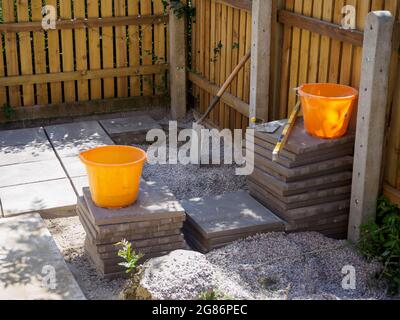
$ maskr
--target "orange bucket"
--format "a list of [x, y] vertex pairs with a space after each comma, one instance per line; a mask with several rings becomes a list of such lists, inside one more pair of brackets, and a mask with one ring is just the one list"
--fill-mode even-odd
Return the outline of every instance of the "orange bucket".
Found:
[[329, 139], [338, 138], [344, 135], [347, 131], [354, 105], [358, 97], [358, 91], [351, 87], [343, 85], [326, 83], [320, 84], [307, 84], [303, 85], [297, 90], [300, 97], [304, 118], [305, 129], [310, 134], [317, 137]]
[[88, 175], [90, 188], [92, 199], [97, 206], [104, 208], [119, 208], [126, 207], [132, 204], [136, 201], [138, 196], [143, 166], [147, 158], [146, 152], [138, 148], [126, 146], [104, 146], [81, 152], [79, 156], [81, 161], [85, 164]]

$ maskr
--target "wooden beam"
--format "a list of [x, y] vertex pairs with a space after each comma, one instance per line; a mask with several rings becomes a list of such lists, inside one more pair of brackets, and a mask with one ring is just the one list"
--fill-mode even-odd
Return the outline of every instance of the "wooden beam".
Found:
[[[247, 117], [249, 116], [249, 105], [243, 101], [229, 93], [225, 92], [221, 98], [222, 102], [228, 105], [238, 112]], [[215, 96], [220, 89], [217, 85], [210, 82], [203, 77], [192, 72], [188, 72], [188, 77], [191, 82], [200, 88], [204, 90], [210, 94]]]
[[180, 119], [186, 117], [187, 101], [187, 82], [186, 59], [186, 17], [184, 16], [178, 17], [174, 9], [171, 9], [169, 15], [169, 56], [168, 60], [170, 63], [170, 85], [171, 107], [171, 114], [174, 119]]
[[335, 24], [325, 21], [284, 10], [280, 10], [278, 13], [278, 19], [280, 23], [290, 26], [310, 31], [321, 35], [330, 37], [330, 38], [348, 43], [361, 47], [363, 44], [363, 38], [364, 36], [362, 32], [357, 30], [347, 30], [343, 29], [340, 25]]
[[41, 74], [16, 76], [0, 77], [0, 86], [28, 85], [42, 83], [50, 83], [66, 81], [85, 80], [118, 77], [160, 74], [167, 70], [168, 70], [168, 64], [158, 64], [154, 65], [146, 65], [135, 67], [125, 67], [109, 69], [89, 70], [65, 72]]
[[[112, 26], [141, 25], [163, 24], [168, 23], [169, 20], [167, 15], [145, 15], [141, 16], [108, 17], [100, 18], [88, 18], [84, 19], [80, 18], [67, 20], [57, 20], [56, 25], [57, 30], [88, 28], [92, 28]], [[29, 22], [7, 23], [0, 24], [0, 32], [21, 32], [40, 31], [44, 31], [41, 20], [36, 22]]]
[[360, 226], [372, 219], [375, 218], [377, 201], [380, 189], [381, 168], [383, 149], [389, 76], [389, 68], [392, 49], [392, 38], [394, 19], [389, 11], [373, 11], [366, 18], [361, 75], [360, 90], [355, 149], [350, 217], [348, 233], [349, 240], [356, 242], [360, 239]]
[[216, 0], [217, 3], [221, 3], [232, 7], [244, 10], [249, 11], [251, 12], [252, 8], [252, 0]]
[[42, 126], [46, 123], [50, 122], [54, 120], [58, 121], [63, 118], [68, 119], [78, 117], [121, 112], [140, 111], [145, 111], [149, 113], [153, 112], [160, 114], [160, 109], [167, 114], [168, 106], [168, 98], [164, 95], [158, 96], [144, 96], [124, 98], [84, 101], [57, 104], [39, 105], [28, 107], [14, 108], [15, 112], [11, 119], [6, 118], [2, 112], [0, 112], [0, 129], [8, 129], [32, 126]]
[[400, 206], [400, 190], [396, 189], [389, 185], [390, 184], [385, 183], [383, 187], [383, 194], [393, 203], [399, 206]]
[[253, 0], [252, 5], [252, 27], [251, 68], [250, 91], [250, 126], [255, 123], [254, 118], [259, 119], [264, 121], [268, 121], [269, 106], [270, 72], [271, 43], [272, 15], [272, 0]]

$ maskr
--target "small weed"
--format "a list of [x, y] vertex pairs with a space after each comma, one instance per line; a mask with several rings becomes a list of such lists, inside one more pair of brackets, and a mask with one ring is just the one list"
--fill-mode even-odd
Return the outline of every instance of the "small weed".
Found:
[[216, 289], [210, 289], [204, 292], [199, 295], [199, 300], [205, 300], [209, 301], [218, 300], [233, 300], [233, 298], [223, 294]]
[[135, 270], [138, 262], [143, 256], [141, 253], [137, 253], [133, 250], [132, 249], [132, 244], [126, 240], [125, 239], [120, 242], [114, 245], [117, 246], [123, 246], [121, 247], [123, 248], [118, 251], [118, 256], [124, 259], [126, 261], [117, 264], [126, 268], [126, 273], [130, 273]]
[[2, 109], [4, 116], [7, 120], [9, 120], [13, 118], [15, 116], [16, 112], [14, 108], [7, 103], [5, 103], [4, 105], [3, 103]]

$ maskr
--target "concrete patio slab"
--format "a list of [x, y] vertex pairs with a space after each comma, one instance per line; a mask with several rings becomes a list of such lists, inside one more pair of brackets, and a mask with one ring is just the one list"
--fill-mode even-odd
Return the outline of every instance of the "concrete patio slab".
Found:
[[30, 128], [24, 129], [10, 130], [0, 131], [0, 147], [25, 145], [26, 146], [35, 146], [39, 144], [45, 143], [48, 141], [45, 133], [43, 127], [37, 128]]
[[51, 235], [39, 214], [29, 214], [22, 217], [0, 219], [0, 300], [6, 299], [13, 300], [85, 300], [85, 297], [67, 266]]
[[57, 153], [60, 157], [77, 156], [79, 152], [100, 146], [109, 145], [113, 145], [114, 143], [97, 121], [89, 121], [85, 122], [79, 122], [59, 125], [47, 126], [45, 129]]
[[72, 178], [83, 177], [87, 175], [86, 169], [84, 165], [80, 160], [78, 156], [73, 156], [69, 157], [65, 157], [61, 158], [60, 159], [69, 177]]
[[196, 229], [207, 239], [218, 237], [230, 236], [234, 234], [241, 234], [251, 232], [264, 232], [284, 230], [284, 226], [283, 221], [249, 195], [247, 192], [243, 191], [233, 193], [229, 193], [221, 196], [207, 197], [180, 201], [187, 214], [187, 224]]
[[60, 179], [67, 177], [61, 165], [56, 158], [52, 160], [42, 161], [38, 162], [26, 163], [17, 164], [5, 166], [0, 166], [0, 188], [9, 186], [13, 186], [31, 183]]
[[75, 214], [76, 200], [76, 195], [69, 180], [65, 178], [63, 179], [34, 183], [8, 187], [0, 188], [0, 197], [3, 214], [5, 217], [19, 214], [33, 212], [38, 212], [44, 215], [55, 216], [59, 216]]
[[45, 142], [34, 146], [27, 145], [9, 146], [0, 147], [0, 166], [10, 165], [22, 163], [35, 162], [49, 160], [58, 161], [56, 156], [49, 142]]
[[154, 119], [149, 116], [143, 115], [144, 116], [139, 116], [124, 118], [101, 120], [100, 122], [103, 127], [116, 143], [121, 144], [141, 144], [146, 142], [146, 136], [148, 131], [152, 129], [161, 129], [161, 127]]
[[87, 176], [80, 176], [82, 177], [77, 177], [71, 178], [72, 183], [78, 196], [81, 197], [83, 196], [83, 188], [85, 188], [89, 187], [89, 183], [88, 178]]

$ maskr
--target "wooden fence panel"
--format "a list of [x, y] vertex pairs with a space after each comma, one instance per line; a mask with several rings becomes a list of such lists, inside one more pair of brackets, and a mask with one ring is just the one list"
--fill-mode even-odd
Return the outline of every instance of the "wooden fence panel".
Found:
[[[0, 4], [0, 28], [2, 40], [0, 46], [2, 57], [0, 61], [0, 105], [6, 104], [13, 107], [81, 102], [111, 98], [123, 98], [131, 96], [149, 96], [166, 94], [167, 84], [167, 35], [168, 13], [162, 0], [19, 0], [2, 0]], [[52, 6], [57, 13], [55, 30], [43, 30], [42, 25], [42, 10], [44, 5]], [[52, 10], [47, 10], [48, 15]]]

